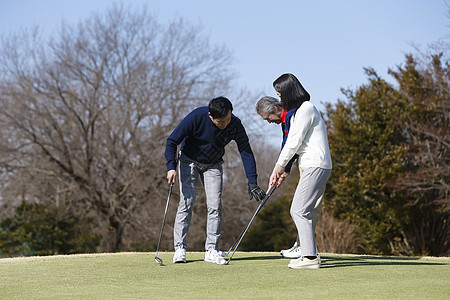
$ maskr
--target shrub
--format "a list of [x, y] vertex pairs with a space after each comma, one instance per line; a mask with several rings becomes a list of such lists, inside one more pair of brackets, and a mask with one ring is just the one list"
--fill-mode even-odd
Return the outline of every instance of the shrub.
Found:
[[31, 204], [23, 201], [16, 209], [14, 216], [2, 219], [0, 222], [0, 251], [2, 256], [15, 256], [22, 255], [26, 256], [39, 255], [68, 254], [87, 252], [95, 252], [96, 248], [100, 242], [100, 236], [93, 234], [90, 229], [88, 219], [80, 219], [72, 215], [62, 214], [60, 215], [57, 209], [49, 207], [43, 204]]

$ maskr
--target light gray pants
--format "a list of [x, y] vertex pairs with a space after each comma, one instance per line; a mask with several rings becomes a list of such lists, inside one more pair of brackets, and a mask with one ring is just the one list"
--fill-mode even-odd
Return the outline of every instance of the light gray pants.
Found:
[[302, 168], [302, 171], [298, 185], [295, 192], [291, 206], [290, 213], [297, 228], [299, 238], [302, 250], [302, 256], [317, 256], [317, 250], [316, 246], [313, 222], [313, 218], [312, 218], [316, 204], [320, 197], [324, 194], [326, 183], [331, 173], [331, 169], [313, 168]]
[[[312, 211], [311, 216], [313, 228], [314, 232], [320, 218], [323, 205], [323, 193], [322, 193], [316, 202], [313, 212]], [[297, 234], [297, 246], [301, 246], [299, 237]], [[299, 165], [299, 169], [300, 175], [301, 177], [302, 170]]]
[[192, 215], [192, 211], [195, 203], [198, 181], [200, 176], [204, 186], [206, 195], [207, 213], [207, 236], [205, 244], [205, 250], [212, 248], [218, 251], [219, 239], [221, 234], [222, 220], [222, 207], [221, 202], [223, 179], [223, 174], [222, 163], [211, 165], [202, 164], [194, 161], [182, 154], [180, 160], [179, 171], [180, 193], [180, 199], [174, 225], [174, 246], [175, 250], [179, 248], [187, 248], [186, 238], [189, 228]]
[[[313, 212], [312, 211], [311, 216], [313, 228], [314, 232], [320, 218], [323, 205], [323, 193], [318, 199], [315, 204]], [[297, 238], [296, 242], [298, 247], [301, 247], [299, 236], [297, 234]]]

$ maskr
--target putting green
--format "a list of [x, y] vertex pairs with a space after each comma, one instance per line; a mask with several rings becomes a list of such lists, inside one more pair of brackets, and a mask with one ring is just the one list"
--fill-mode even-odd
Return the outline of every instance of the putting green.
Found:
[[277, 252], [236, 252], [229, 265], [217, 265], [203, 261], [204, 252], [187, 252], [187, 264], [172, 264], [172, 252], [160, 252], [159, 256], [165, 264], [161, 266], [154, 261], [155, 253], [129, 253], [73, 255], [0, 259], [0, 298], [5, 299], [165, 299], [173, 298], [194, 299], [277, 299], [292, 298], [327, 299], [332, 298], [359, 299], [363, 298], [380, 299], [392, 298], [407, 299], [450, 299], [450, 258], [387, 257], [351, 255], [322, 254], [322, 267], [318, 270], [292, 270], [287, 267], [289, 259], [282, 259]]

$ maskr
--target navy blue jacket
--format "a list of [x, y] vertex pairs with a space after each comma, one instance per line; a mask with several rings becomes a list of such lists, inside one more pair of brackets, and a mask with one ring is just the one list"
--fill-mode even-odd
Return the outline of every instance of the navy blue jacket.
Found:
[[[295, 113], [296, 113], [297, 109], [293, 109], [289, 111], [282, 117], [282, 127], [283, 137], [281, 149], [283, 149], [287, 139], [290, 127], [290, 120]], [[292, 165], [296, 158], [298, 158], [298, 154], [297, 154], [293, 156], [293, 157], [285, 167], [284, 171], [286, 172], [290, 172], [292, 167]]]
[[225, 151], [225, 147], [232, 139], [236, 142], [240, 153], [248, 183], [257, 183], [256, 163], [247, 135], [243, 126], [238, 118], [232, 114], [230, 122], [226, 128], [222, 130], [215, 126], [208, 114], [209, 110], [208, 107], [199, 107], [187, 115], [174, 130], [168, 138], [166, 144], [165, 154], [167, 170], [174, 170], [176, 166], [175, 158], [177, 146], [181, 143], [181, 151], [187, 156], [195, 161], [206, 164], [213, 164], [221, 162]]

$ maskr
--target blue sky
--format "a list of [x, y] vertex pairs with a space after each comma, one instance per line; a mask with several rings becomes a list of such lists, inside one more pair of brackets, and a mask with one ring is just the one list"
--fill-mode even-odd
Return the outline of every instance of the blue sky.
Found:
[[[390, 80], [387, 70], [403, 63], [405, 53], [415, 53], [414, 45], [424, 48], [442, 38], [449, 38], [450, 19], [446, 15], [448, 8], [445, 0], [291, 0], [229, 1], [162, 0], [156, 1], [144, 0], [116, 1], [139, 9], [144, 5], [162, 24], [180, 16], [194, 24], [201, 23], [213, 43], [226, 45], [233, 53], [235, 61], [234, 69], [239, 76], [237, 82], [239, 88], [246, 88], [254, 93], [276, 96], [272, 86], [273, 80], [283, 73], [289, 72], [296, 75], [311, 95], [314, 104], [323, 110], [322, 102], [334, 102], [338, 99], [346, 99], [340, 91], [341, 87], [354, 89], [368, 81], [362, 67], [373, 67], [383, 78]], [[37, 24], [49, 33], [56, 30], [63, 20], [72, 24], [87, 18], [93, 13], [105, 11], [114, 2], [105, 0], [0, 0], [0, 35]]]

